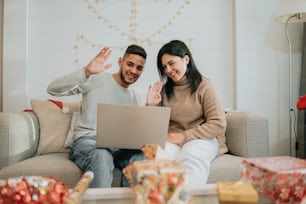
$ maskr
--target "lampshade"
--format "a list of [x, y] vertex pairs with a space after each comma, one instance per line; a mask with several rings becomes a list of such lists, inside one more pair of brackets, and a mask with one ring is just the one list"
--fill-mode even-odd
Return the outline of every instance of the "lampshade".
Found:
[[288, 23], [295, 23], [306, 22], [306, 0], [279, 0], [277, 9], [276, 10], [274, 17], [274, 21], [278, 23], [287, 23], [285, 22], [289, 19], [288, 18], [296, 14], [303, 14], [301, 15], [297, 15], [289, 20]]

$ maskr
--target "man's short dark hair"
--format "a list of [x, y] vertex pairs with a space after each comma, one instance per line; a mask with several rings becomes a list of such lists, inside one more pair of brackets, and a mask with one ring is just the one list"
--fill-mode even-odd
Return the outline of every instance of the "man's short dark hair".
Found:
[[134, 44], [130, 45], [129, 45], [126, 50], [124, 56], [124, 57], [129, 54], [135, 54], [140, 56], [144, 58], [145, 60], [147, 56], [147, 55], [146, 51], [141, 46]]

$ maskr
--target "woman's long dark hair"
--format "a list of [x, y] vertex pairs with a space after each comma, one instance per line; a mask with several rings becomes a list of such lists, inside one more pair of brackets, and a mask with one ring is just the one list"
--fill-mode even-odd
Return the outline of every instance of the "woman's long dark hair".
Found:
[[161, 59], [164, 54], [168, 54], [176, 56], [183, 58], [186, 55], [188, 55], [190, 60], [188, 64], [187, 65], [186, 76], [190, 84], [191, 94], [193, 94], [196, 90], [202, 80], [202, 76], [200, 72], [198, 70], [195, 64], [191, 53], [189, 49], [184, 42], [183, 42], [179, 40], [172, 40], [163, 46], [159, 51], [157, 58], [157, 64], [159, 75], [162, 82], [166, 81], [165, 86], [165, 92], [168, 99], [170, 99], [173, 94], [173, 84], [174, 84], [173, 80], [169, 77], [168, 77], [164, 71], [164, 67], [163, 67]]

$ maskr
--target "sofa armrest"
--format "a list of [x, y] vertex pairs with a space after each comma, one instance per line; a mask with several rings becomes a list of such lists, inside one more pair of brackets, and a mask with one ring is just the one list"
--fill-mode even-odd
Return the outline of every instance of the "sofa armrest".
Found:
[[268, 119], [263, 115], [259, 113], [253, 112], [231, 111], [226, 114], [227, 121], [226, 136], [226, 142], [229, 149], [229, 153], [239, 156], [244, 157], [254, 157], [269, 156], [269, 140]]
[[9, 165], [33, 156], [36, 152], [38, 144], [39, 138], [39, 128], [38, 121], [34, 113], [29, 112], [11, 113], [5, 112], [1, 112], [0, 115], [0, 169], [5, 166]]

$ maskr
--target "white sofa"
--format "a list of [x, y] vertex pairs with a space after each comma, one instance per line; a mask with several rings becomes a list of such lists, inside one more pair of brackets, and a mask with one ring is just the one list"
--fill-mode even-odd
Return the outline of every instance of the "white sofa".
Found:
[[[12, 113], [4, 112], [0, 113], [0, 179], [4, 180], [12, 177], [32, 175], [50, 176], [55, 175], [66, 183], [70, 187], [74, 186], [81, 176], [83, 172], [68, 158], [69, 147], [65, 147], [65, 142], [69, 141], [68, 135], [73, 112], [77, 110], [77, 103], [68, 103], [56, 104], [47, 100], [32, 99], [31, 102], [33, 112], [20, 112]], [[268, 119], [262, 114], [253, 112], [235, 111], [226, 112], [227, 124], [226, 135], [229, 152], [219, 156], [212, 162], [208, 183], [214, 183], [221, 180], [236, 181], [240, 179], [241, 162], [244, 158], [255, 157], [269, 156], [269, 142]], [[120, 173], [117, 169], [114, 174], [113, 186], [118, 186], [120, 179]]]

